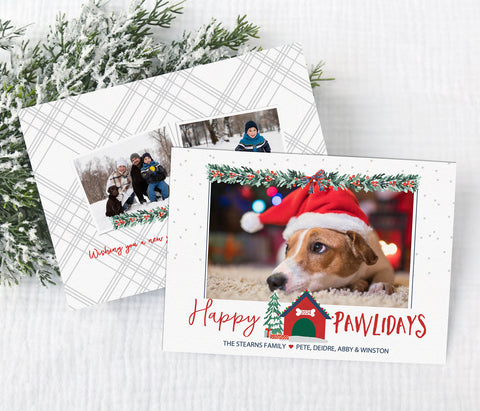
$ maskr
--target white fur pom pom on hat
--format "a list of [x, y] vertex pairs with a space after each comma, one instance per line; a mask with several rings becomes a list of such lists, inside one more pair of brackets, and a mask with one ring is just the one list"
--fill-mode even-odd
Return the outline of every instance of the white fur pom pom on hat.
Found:
[[249, 211], [242, 216], [240, 223], [243, 230], [249, 233], [253, 233], [259, 231], [265, 226], [261, 223], [260, 219], [259, 214], [256, 213], [252, 211]]

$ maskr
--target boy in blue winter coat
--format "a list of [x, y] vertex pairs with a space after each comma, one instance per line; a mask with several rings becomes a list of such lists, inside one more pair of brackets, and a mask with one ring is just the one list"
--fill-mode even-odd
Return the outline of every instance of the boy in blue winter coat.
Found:
[[141, 171], [142, 176], [144, 177], [148, 184], [147, 194], [151, 202], [155, 202], [156, 200], [155, 188], [159, 188], [163, 199], [167, 199], [169, 196], [169, 188], [166, 182], [164, 181], [167, 176], [166, 170], [157, 162], [153, 161], [153, 160], [149, 152], [143, 154], [142, 159], [143, 165]]
[[266, 139], [258, 133], [258, 129], [257, 124], [253, 121], [248, 121], [245, 125], [245, 132], [243, 137], [240, 142], [235, 149], [235, 151], [260, 152], [266, 152], [270, 153], [271, 151], [270, 145]]

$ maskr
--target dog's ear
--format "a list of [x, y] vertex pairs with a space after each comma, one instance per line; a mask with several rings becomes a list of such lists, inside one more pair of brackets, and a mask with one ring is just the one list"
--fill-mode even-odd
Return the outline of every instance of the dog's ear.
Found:
[[378, 259], [378, 257], [373, 250], [366, 241], [361, 235], [353, 231], [348, 231], [346, 234], [350, 242], [351, 247], [355, 256], [359, 258], [363, 261], [368, 265], [372, 265], [376, 263]]

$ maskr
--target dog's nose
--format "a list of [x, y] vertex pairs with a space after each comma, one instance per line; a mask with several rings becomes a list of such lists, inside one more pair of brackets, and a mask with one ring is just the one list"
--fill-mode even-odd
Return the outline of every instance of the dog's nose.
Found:
[[287, 279], [285, 275], [281, 273], [277, 273], [269, 276], [266, 281], [267, 281], [270, 291], [275, 291], [273, 290], [280, 289], [285, 290], [285, 285], [287, 281]]

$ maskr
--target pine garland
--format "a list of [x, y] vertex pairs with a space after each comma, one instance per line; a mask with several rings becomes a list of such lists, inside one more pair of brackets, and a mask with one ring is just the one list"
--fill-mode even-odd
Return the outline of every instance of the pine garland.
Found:
[[121, 229], [126, 227], [130, 227], [143, 224], [148, 224], [165, 220], [168, 216], [168, 207], [158, 207], [149, 211], [141, 210], [134, 212], [130, 213], [126, 213], [116, 216], [110, 217], [114, 229]]
[[414, 192], [418, 190], [420, 176], [413, 174], [403, 174], [389, 175], [382, 173], [370, 175], [365, 175], [360, 173], [352, 174], [341, 174], [338, 172], [331, 172], [327, 173], [321, 169], [314, 176], [308, 176], [303, 172], [287, 169], [289, 170], [254, 169], [246, 166], [238, 167], [233, 167], [228, 165], [206, 164], [207, 174], [207, 179], [211, 182], [269, 187], [271, 186], [291, 188], [303, 187], [310, 184], [310, 193], [317, 189], [323, 191], [330, 188], [335, 190], [342, 189], [351, 189], [355, 191], [383, 191], [406, 192]]

